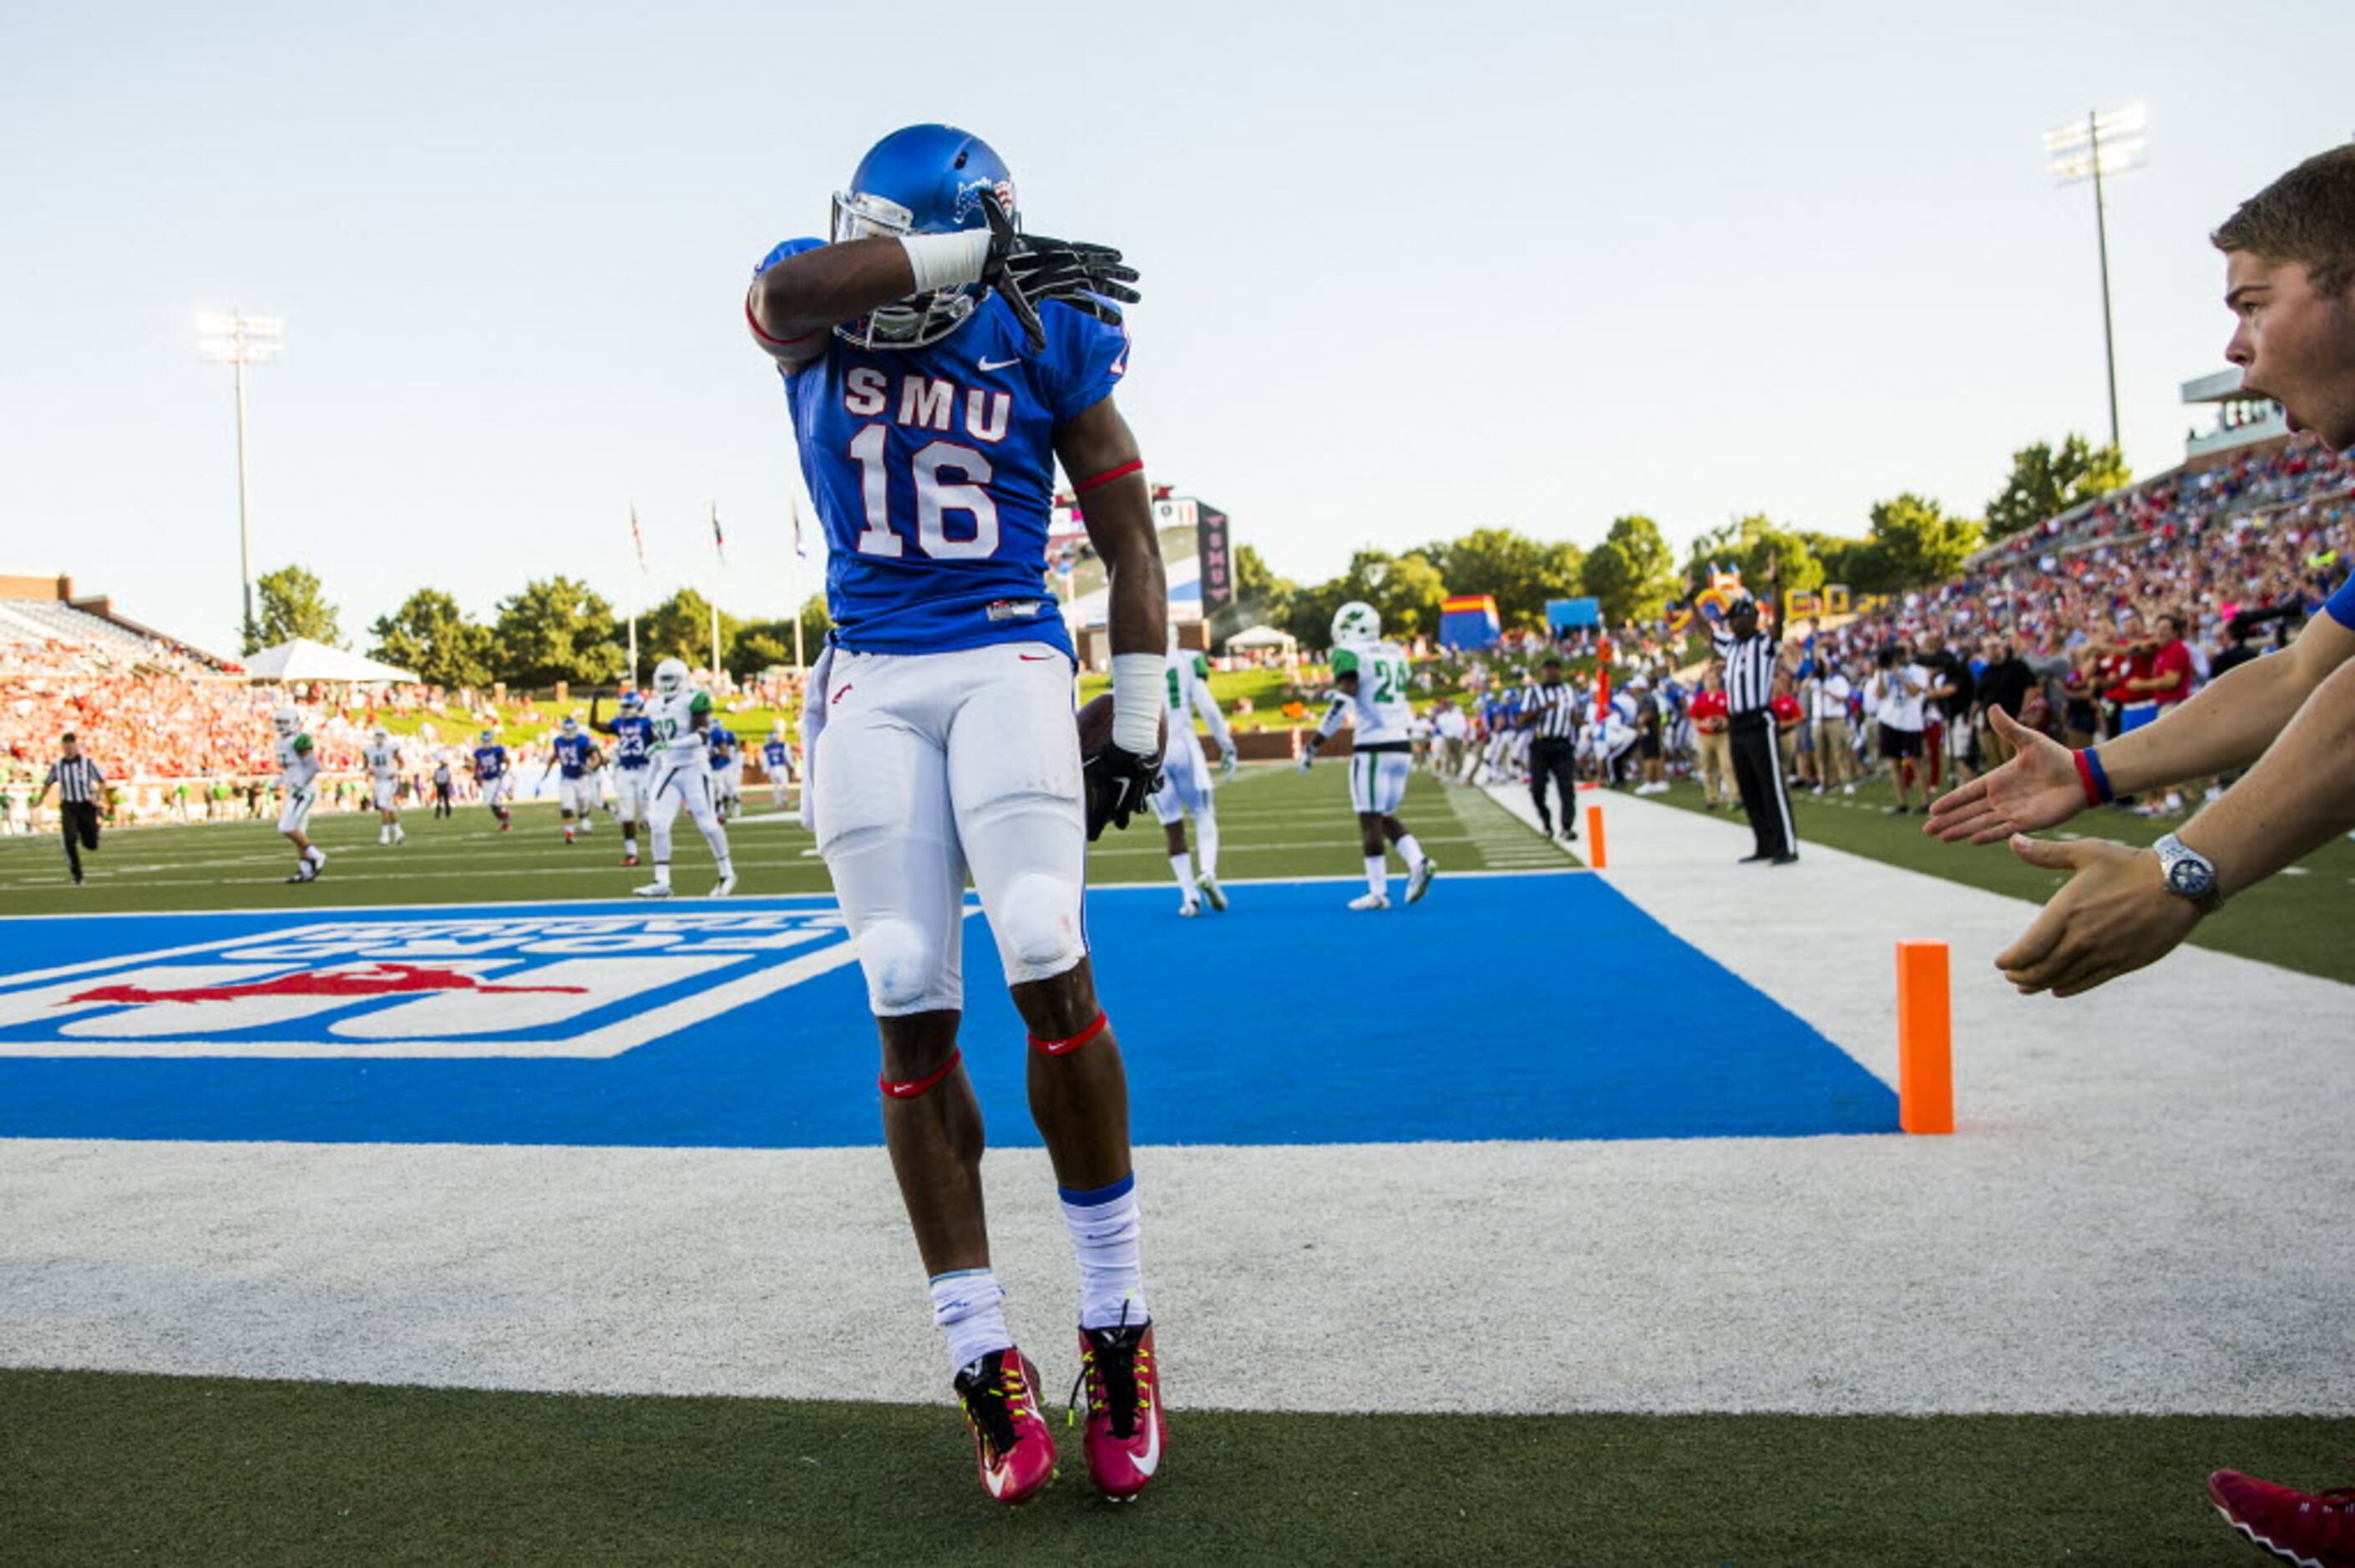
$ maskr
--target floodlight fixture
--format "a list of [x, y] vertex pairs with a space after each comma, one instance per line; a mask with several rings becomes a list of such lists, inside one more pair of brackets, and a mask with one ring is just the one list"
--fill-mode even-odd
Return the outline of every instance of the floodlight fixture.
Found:
[[2094, 195], [2111, 445], [2122, 450], [2116, 386], [2113, 315], [2106, 236], [2105, 180], [2146, 166], [2148, 150], [2148, 115], [2146, 107], [2137, 104], [2109, 111], [2089, 111], [2083, 119], [2044, 132], [2048, 168], [2062, 185], [2090, 180]]
[[233, 310], [228, 313], [197, 313], [195, 322], [199, 354], [207, 362], [232, 366], [235, 392], [240, 574], [243, 607], [240, 639], [253, 634], [259, 627], [254, 611], [249, 506], [248, 440], [244, 371], [247, 366], [272, 363], [282, 346], [283, 324], [282, 318], [247, 315]]

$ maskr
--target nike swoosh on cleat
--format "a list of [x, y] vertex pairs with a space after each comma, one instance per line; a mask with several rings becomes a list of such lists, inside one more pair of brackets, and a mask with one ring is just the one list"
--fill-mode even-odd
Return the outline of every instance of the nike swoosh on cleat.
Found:
[[1021, 363], [1018, 357], [999, 361], [994, 361], [984, 357], [977, 361], [977, 368], [984, 372], [995, 371], [1013, 366]]
[[1134, 1461], [1135, 1467], [1141, 1476], [1149, 1478], [1156, 1473], [1160, 1457], [1161, 1423], [1156, 1411], [1148, 1412], [1146, 1447]]

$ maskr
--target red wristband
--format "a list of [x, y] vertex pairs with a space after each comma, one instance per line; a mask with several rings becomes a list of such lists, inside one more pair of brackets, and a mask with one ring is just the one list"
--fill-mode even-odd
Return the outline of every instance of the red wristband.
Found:
[[2088, 806], [2099, 806], [2105, 801], [2085, 750], [2073, 750], [2072, 756]]
[[1141, 457], [1074, 483], [1074, 495], [1081, 494], [1130, 474], [1141, 472], [1144, 467]]

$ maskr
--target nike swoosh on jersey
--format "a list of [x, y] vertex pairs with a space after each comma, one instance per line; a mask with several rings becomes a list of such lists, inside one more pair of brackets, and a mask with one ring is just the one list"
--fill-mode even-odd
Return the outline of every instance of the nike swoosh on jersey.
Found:
[[1056, 658], [1057, 654], [1050, 653], [1045, 653], [1034, 655], [1026, 652], [1017, 655], [1019, 659], [1025, 662], [1041, 662]]
[[1000, 361], [995, 361], [986, 358], [978, 360], [977, 368], [984, 372], [999, 370], [1019, 365], [1019, 356]]
[[850, 685], [846, 684], [834, 692], [829, 700], [829, 706], [838, 703], [852, 690]]

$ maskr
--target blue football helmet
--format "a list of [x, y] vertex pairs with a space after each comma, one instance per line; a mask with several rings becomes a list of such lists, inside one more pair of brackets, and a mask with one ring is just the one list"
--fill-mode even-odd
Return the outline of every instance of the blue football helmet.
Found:
[[486, 729], [480, 734], [479, 744], [485, 748], [496, 745], [496, 732]]
[[625, 715], [636, 715], [643, 711], [645, 704], [644, 694], [635, 689], [621, 693], [618, 702], [620, 711]]
[[[831, 238], [837, 243], [860, 238], [951, 233], [986, 226], [982, 196], [992, 194], [1018, 230], [1011, 173], [997, 154], [977, 136], [944, 124], [922, 124], [904, 128], [883, 138], [860, 160], [847, 189], [833, 196]], [[873, 311], [866, 317], [836, 326], [836, 333], [853, 346], [870, 349], [922, 346], [943, 339], [971, 316], [986, 291], [977, 284], [923, 293]]]

